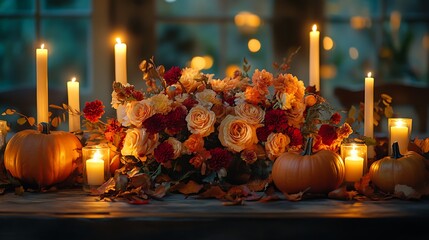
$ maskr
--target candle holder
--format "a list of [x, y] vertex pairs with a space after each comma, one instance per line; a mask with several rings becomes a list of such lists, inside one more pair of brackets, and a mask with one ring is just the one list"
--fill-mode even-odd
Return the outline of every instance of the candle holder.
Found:
[[83, 187], [84, 191], [90, 192], [92, 190], [97, 188], [110, 178], [110, 168], [109, 170], [110, 162], [110, 149], [108, 146], [100, 145], [95, 145], [91, 146], [86, 146], [82, 148], [83, 173]]
[[412, 119], [410, 118], [389, 118], [388, 121], [388, 133], [389, 143], [388, 147], [389, 151], [389, 155], [392, 155], [392, 145], [394, 142], [398, 142], [399, 148], [399, 150], [401, 154], [405, 154], [408, 150], [408, 146], [411, 135], [412, 127]]
[[4, 149], [3, 148], [6, 144], [6, 139], [8, 131], [7, 122], [3, 120], [0, 120], [0, 149]]
[[362, 176], [367, 172], [367, 145], [360, 143], [346, 143], [341, 145], [341, 156], [345, 164], [345, 181], [351, 183], [349, 182], [354, 182], [359, 181]]

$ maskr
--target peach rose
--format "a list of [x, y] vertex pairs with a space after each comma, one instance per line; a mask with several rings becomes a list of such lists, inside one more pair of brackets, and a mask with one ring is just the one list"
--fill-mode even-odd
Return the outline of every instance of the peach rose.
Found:
[[191, 109], [186, 117], [187, 126], [189, 131], [194, 134], [199, 134], [204, 137], [209, 135], [214, 132], [214, 124], [216, 120], [216, 118], [215, 113], [209, 110], [202, 106], [198, 105]]
[[268, 136], [266, 144], [265, 142], [265, 147], [267, 154], [268, 158], [273, 161], [279, 156], [286, 151], [286, 147], [288, 146], [290, 142], [290, 138], [286, 135], [281, 133], [272, 133]]
[[243, 103], [236, 106], [235, 107], [235, 111], [236, 115], [246, 120], [251, 124], [257, 124], [261, 123], [264, 119], [265, 115], [265, 111], [261, 108], [259, 106], [247, 103]]
[[183, 144], [178, 140], [176, 138], [170, 137], [167, 140], [167, 141], [173, 148], [173, 153], [174, 155], [172, 159], [176, 159], [182, 155]]
[[181, 84], [175, 84], [181, 87], [182, 86], [184, 87], [186, 92], [192, 92], [196, 90], [202, 83], [195, 80], [201, 77], [200, 74], [199, 70], [192, 68], [185, 68], [182, 70], [182, 74], [179, 80]]
[[145, 155], [151, 154], [156, 147], [158, 143], [159, 134], [154, 134], [154, 135], [147, 133], [145, 128], [131, 128], [127, 130], [122, 149], [121, 154], [125, 156], [130, 155], [134, 156], [141, 159], [145, 159]]
[[[154, 113], [151, 101], [147, 99], [140, 101], [134, 101], [128, 104], [127, 103], [126, 112], [127, 118], [130, 124], [131, 124], [139, 128], [141, 127], [143, 122], [154, 114]], [[123, 124], [126, 126], [128, 125]]]
[[204, 148], [204, 140], [202, 136], [198, 134], [191, 134], [188, 139], [184, 141], [183, 145], [186, 150], [185, 151], [189, 154], [190, 154], [202, 151]]
[[256, 126], [250, 124], [245, 120], [239, 117], [231, 115], [228, 115], [221, 123], [219, 127], [219, 139], [222, 145], [233, 151], [238, 152], [242, 151], [244, 149], [248, 149], [258, 142], [256, 131]]
[[153, 106], [154, 112], [155, 113], [167, 114], [172, 108], [171, 104], [172, 106], [173, 101], [169, 99], [167, 95], [161, 93], [156, 95], [155, 95], [150, 98], [151, 101]]

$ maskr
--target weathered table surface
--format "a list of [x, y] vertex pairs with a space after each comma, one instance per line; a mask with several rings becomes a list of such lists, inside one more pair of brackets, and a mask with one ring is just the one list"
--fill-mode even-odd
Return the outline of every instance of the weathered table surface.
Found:
[[413, 201], [394, 200], [382, 201], [343, 201], [324, 199], [311, 199], [298, 202], [276, 201], [266, 203], [256, 202], [247, 202], [239, 206], [223, 206], [220, 200], [200, 200], [178, 194], [168, 196], [162, 201], [151, 200], [148, 205], [133, 205], [121, 201], [113, 202], [97, 201], [97, 197], [89, 196], [81, 190], [62, 190], [57, 192], [45, 193], [24, 193], [23, 197], [10, 193], [0, 196], [0, 240], [9, 239], [109, 239], [118, 238], [122, 239], [134, 237], [146, 239], [284, 239], [288, 237], [313, 238], [363, 238], [372, 237], [383, 238], [387, 237], [400, 238], [429, 239], [429, 204], [429, 200]]

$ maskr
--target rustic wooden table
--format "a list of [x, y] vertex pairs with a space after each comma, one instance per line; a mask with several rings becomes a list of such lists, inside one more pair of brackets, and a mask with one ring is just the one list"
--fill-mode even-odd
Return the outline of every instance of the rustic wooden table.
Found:
[[121, 201], [113, 202], [97, 201], [97, 197], [89, 196], [80, 190], [62, 190], [57, 192], [45, 193], [26, 193], [22, 196], [6, 193], [0, 197], [0, 240], [13, 239], [129, 239], [133, 238], [146, 239], [283, 239], [294, 237], [314, 239], [372, 238], [384, 238], [389, 237], [411, 239], [429, 239], [429, 230], [425, 227], [429, 225], [429, 200], [413, 201], [392, 200], [384, 201], [343, 201], [324, 199], [315, 199], [293, 202], [283, 200], [265, 203], [249, 202], [239, 206], [223, 206], [219, 200], [200, 200], [178, 194], [168, 196], [162, 201], [151, 200], [148, 205], [133, 205]]

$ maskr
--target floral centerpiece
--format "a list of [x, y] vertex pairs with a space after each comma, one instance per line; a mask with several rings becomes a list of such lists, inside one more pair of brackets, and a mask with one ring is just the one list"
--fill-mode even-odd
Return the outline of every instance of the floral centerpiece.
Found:
[[[348, 123], [341, 123], [341, 115], [336, 111], [311, 87], [306, 88], [302, 80], [287, 72], [289, 68], [288, 62], [274, 65], [277, 72], [273, 74], [265, 70], [256, 69], [250, 74], [250, 67], [245, 59], [242, 71], [236, 71], [234, 76], [218, 79], [212, 74], [201, 73], [198, 69], [173, 67], [167, 70], [162, 65], [158, 66], [151, 59], [143, 61], [140, 65], [147, 88], [144, 92], [136, 89], [133, 85], [113, 82], [112, 107], [117, 110], [117, 117], [101, 124], [100, 119], [104, 112], [104, 105], [98, 100], [86, 103], [83, 113], [87, 122], [86, 127], [91, 134], [87, 144], [97, 143], [101, 140], [109, 143], [116, 154], [115, 161], [120, 161], [115, 177], [102, 188], [101, 192], [112, 189], [113, 183], [117, 189], [118, 181], [132, 178], [137, 174], [144, 174], [154, 181], [192, 182], [215, 184], [244, 184], [257, 180], [270, 180], [270, 168], [277, 157], [286, 152], [297, 152], [302, 151], [304, 141], [310, 137], [314, 139], [314, 151], [325, 149], [337, 152], [342, 141], [354, 132]], [[130, 181], [121, 181], [125, 184]]]

